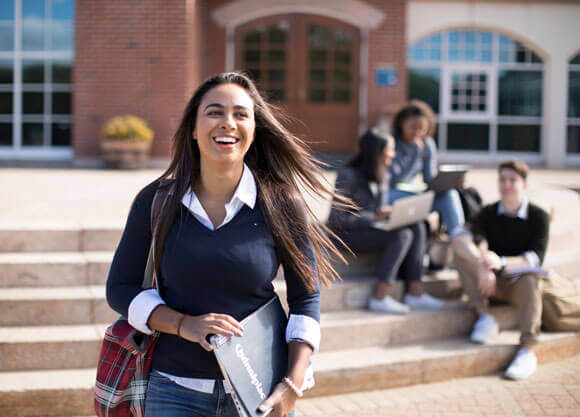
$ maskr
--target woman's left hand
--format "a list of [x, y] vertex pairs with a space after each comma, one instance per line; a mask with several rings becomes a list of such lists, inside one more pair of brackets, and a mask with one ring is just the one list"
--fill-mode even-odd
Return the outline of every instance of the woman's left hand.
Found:
[[272, 408], [273, 408], [272, 412], [268, 414], [268, 417], [286, 417], [294, 410], [297, 396], [286, 383], [280, 382], [275, 388], [271, 395], [259, 406], [259, 411], [264, 412]]

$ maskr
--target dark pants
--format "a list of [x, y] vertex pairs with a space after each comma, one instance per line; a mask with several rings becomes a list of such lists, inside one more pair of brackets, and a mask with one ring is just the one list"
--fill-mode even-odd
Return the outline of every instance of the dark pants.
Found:
[[407, 288], [410, 281], [420, 281], [422, 274], [422, 262], [426, 247], [426, 226], [421, 222], [390, 231], [371, 228], [343, 231], [338, 234], [349, 247], [357, 254], [382, 250], [383, 254], [378, 271], [379, 281], [393, 285], [398, 275], [404, 280]]

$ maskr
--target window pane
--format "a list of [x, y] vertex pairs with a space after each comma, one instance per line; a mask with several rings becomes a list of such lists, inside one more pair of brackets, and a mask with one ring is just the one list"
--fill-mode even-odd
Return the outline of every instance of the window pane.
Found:
[[286, 56], [284, 50], [272, 50], [268, 51], [268, 59], [269, 63], [275, 63], [284, 64], [286, 60], [285, 61]]
[[334, 70], [334, 75], [333, 79], [336, 84], [336, 82], [341, 83], [349, 83], [351, 80], [351, 75], [350, 71], [346, 70]]
[[0, 84], [12, 84], [13, 82], [13, 60], [9, 59], [0, 59]]
[[75, 4], [73, 0], [52, 0], [52, 20], [74, 20], [75, 8]]
[[52, 83], [72, 83], [72, 62], [69, 60], [55, 60], [52, 64]]
[[347, 50], [345, 51], [335, 51], [334, 54], [334, 58], [335, 64], [340, 65], [350, 65], [351, 61], [351, 51]]
[[346, 102], [350, 102], [350, 90], [337, 89], [333, 91], [333, 101], [336, 102], [340, 102], [344, 103]]
[[0, 146], [10, 146], [13, 144], [12, 135], [12, 124], [10, 123], [0, 123]]
[[480, 150], [487, 151], [489, 148], [489, 124], [473, 124], [449, 123], [447, 131], [447, 146], [449, 150]]
[[247, 44], [259, 44], [261, 40], [261, 32], [256, 30], [252, 30], [254, 31], [247, 32], [244, 36], [244, 43]]
[[568, 102], [568, 117], [580, 117], [580, 71], [569, 71], [569, 79]]
[[15, 0], [3, 0], [2, 3], [2, 7], [0, 7], [0, 20], [14, 20], [15, 16], [14, 10], [15, 10], [14, 6]]
[[51, 26], [52, 36], [52, 50], [59, 51], [72, 51], [74, 48], [74, 27], [72, 22], [68, 21], [56, 22], [58, 21], [53, 21]]
[[517, 41], [511, 39], [503, 35], [500, 35], [500, 41], [499, 45], [500, 49], [499, 57], [499, 61], [503, 63], [542, 63], [542, 59], [529, 48]]
[[260, 51], [258, 50], [246, 50], [244, 56], [244, 61], [247, 63], [259, 63], [260, 61]]
[[29, 51], [34, 50], [44, 50], [45, 40], [45, 25], [43, 20], [30, 19], [23, 21], [22, 36], [22, 42], [23, 50]]
[[22, 79], [23, 83], [44, 83], [44, 62], [40, 60], [22, 60]]
[[44, 141], [43, 140], [43, 123], [23, 123], [22, 128], [22, 142], [23, 146], [42, 146]]
[[22, 0], [22, 15], [23, 19], [34, 19], [43, 20], [45, 17], [45, 0]]
[[28, 114], [41, 114], [44, 112], [43, 93], [41, 92], [23, 92], [22, 95], [22, 107], [23, 113]]
[[441, 34], [437, 34], [427, 38], [419, 41], [412, 45], [408, 50], [408, 59], [414, 61], [439, 61], [441, 58]]
[[0, 51], [12, 51], [14, 48], [14, 24], [12, 23], [0, 22]]
[[313, 83], [320, 82], [325, 82], [326, 80], [326, 71], [322, 70], [312, 70], [311, 69], [309, 78], [310, 82], [315, 82]]
[[260, 70], [256, 69], [248, 69], [246, 70], [249, 75], [251, 79], [257, 82], [260, 80], [261, 73]]
[[571, 59], [570, 64], [576, 65], [580, 65], [580, 54], [577, 55]]
[[510, 71], [499, 71], [498, 114], [503, 115], [528, 116], [542, 116], [542, 71], [522, 71], [512, 70]]
[[419, 99], [428, 103], [433, 109], [435, 113], [439, 113], [439, 99], [440, 77], [440, 69], [425, 69], [409, 68], [408, 73], [408, 99]]
[[503, 151], [519, 151], [540, 152], [540, 125], [500, 125], [498, 128], [498, 150]]
[[57, 92], [59, 93], [52, 93], [52, 110], [53, 114], [71, 114], [71, 94], [69, 93]]
[[310, 50], [309, 53], [309, 61], [311, 65], [324, 64], [326, 64], [327, 56], [327, 51], [325, 50]]
[[449, 32], [449, 52], [448, 57], [451, 62], [491, 62], [492, 37], [491, 32], [478, 31], [472, 30], [457, 30]]
[[269, 70], [268, 73], [268, 81], [271, 82], [284, 82], [285, 80], [285, 71], [283, 70]]
[[13, 110], [13, 96], [12, 92], [0, 92], [0, 114], [12, 114]]
[[308, 41], [310, 47], [325, 47], [330, 46], [331, 40], [331, 32], [329, 28], [325, 26], [321, 25], [309, 25], [309, 32]]
[[71, 125], [64, 123], [53, 123], [52, 126], [52, 146], [71, 146]]
[[580, 126], [568, 126], [567, 133], [567, 153], [576, 153], [580, 154]]
[[271, 44], [282, 44], [286, 42], [288, 27], [288, 22], [282, 22], [278, 25], [273, 25], [268, 28], [268, 39]]
[[326, 100], [326, 91], [323, 89], [309, 89], [309, 93], [308, 96], [309, 102], [325, 102]]

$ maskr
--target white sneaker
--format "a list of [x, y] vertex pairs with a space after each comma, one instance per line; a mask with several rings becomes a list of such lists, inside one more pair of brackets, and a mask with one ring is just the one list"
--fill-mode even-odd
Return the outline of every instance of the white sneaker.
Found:
[[497, 322], [494, 317], [486, 313], [481, 315], [474, 325], [470, 338], [471, 342], [476, 343], [483, 344], [487, 343], [497, 336], [499, 332], [499, 327]]
[[436, 310], [440, 310], [444, 308], [446, 304], [445, 302], [426, 293], [421, 294], [423, 295], [418, 296], [414, 296], [410, 294], [405, 295], [404, 301], [409, 307], [413, 309]]
[[409, 312], [410, 308], [406, 305], [397, 301], [391, 297], [387, 296], [382, 299], [377, 299], [371, 296], [368, 306], [369, 310], [377, 312], [381, 312], [395, 314], [406, 314]]
[[506, 378], [514, 380], [519, 380], [524, 379], [528, 377], [534, 373], [537, 369], [538, 364], [536, 354], [535, 356], [534, 352], [522, 346], [519, 350], [516, 356], [504, 374]]

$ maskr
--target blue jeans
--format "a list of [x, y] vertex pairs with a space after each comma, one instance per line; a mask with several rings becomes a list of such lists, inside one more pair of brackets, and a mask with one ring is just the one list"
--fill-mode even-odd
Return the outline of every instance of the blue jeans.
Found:
[[[459, 194], [454, 188], [444, 193], [437, 193], [435, 196], [432, 209], [439, 213], [442, 223], [446, 226], [447, 232], [451, 237], [456, 233], [455, 229], [459, 226], [464, 226], [465, 222], [464, 214]], [[393, 204], [396, 200], [414, 195], [414, 193], [402, 190], [390, 189], [389, 192], [389, 204]]]
[[[145, 417], [239, 417], [231, 395], [226, 394], [222, 383], [215, 383], [213, 394], [208, 394], [186, 388], [155, 372], [151, 372], [146, 396], [145, 411]], [[293, 417], [295, 413], [291, 413], [288, 417]]]

